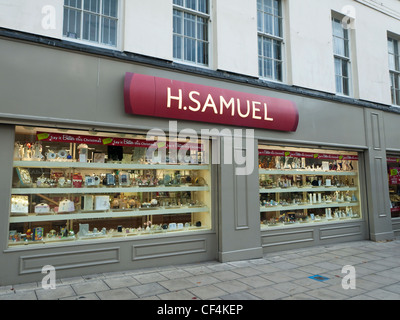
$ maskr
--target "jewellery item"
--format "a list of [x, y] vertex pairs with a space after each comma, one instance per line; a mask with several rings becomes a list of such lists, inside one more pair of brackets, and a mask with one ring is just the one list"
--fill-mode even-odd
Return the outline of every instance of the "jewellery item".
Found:
[[57, 154], [59, 158], [63, 159], [67, 158], [68, 154], [69, 153], [65, 150], [60, 150]]

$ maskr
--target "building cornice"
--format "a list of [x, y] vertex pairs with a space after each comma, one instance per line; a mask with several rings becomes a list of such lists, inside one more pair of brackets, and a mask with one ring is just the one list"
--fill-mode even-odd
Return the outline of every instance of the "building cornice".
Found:
[[393, 9], [383, 5], [382, 3], [375, 0], [354, 0], [359, 3], [367, 6], [371, 8], [389, 16], [395, 19], [400, 20], [400, 11], [397, 11]]

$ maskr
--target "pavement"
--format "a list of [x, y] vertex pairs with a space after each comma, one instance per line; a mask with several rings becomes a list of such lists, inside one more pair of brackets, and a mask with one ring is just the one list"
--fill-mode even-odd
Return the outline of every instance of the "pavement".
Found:
[[[38, 282], [0, 287], [0, 300], [178, 300], [385, 300], [400, 300], [400, 238], [392, 241], [384, 242], [360, 241], [298, 249], [266, 254], [261, 259], [222, 263], [214, 261], [127, 271], [96, 274], [69, 278], [57, 279], [56, 289], [44, 290]], [[346, 266], [351, 266], [355, 269], [342, 269]], [[317, 275], [321, 277], [311, 278]]]

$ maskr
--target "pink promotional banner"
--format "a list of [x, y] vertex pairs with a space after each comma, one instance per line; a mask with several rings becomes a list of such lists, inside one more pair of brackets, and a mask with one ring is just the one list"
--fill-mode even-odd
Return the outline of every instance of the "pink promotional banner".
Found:
[[[154, 144], [154, 141], [150, 141], [139, 139], [123, 138], [111, 137], [107, 137], [80, 135], [62, 133], [37, 132], [37, 140], [40, 141], [56, 142], [71, 143], [78, 143], [92, 145], [107, 145], [114, 146], [133, 147], [137, 147], [148, 148]], [[196, 149], [201, 151], [203, 147], [202, 145], [195, 145], [188, 143], [166, 141], [164, 145], [160, 145], [165, 142], [157, 142], [158, 148], [179, 148], [177, 149], [186, 148]]]
[[344, 155], [334, 154], [316, 153], [300, 152], [294, 151], [272, 150], [263, 149], [259, 149], [258, 152], [260, 156], [264, 155], [265, 156], [283, 156], [287, 157], [310, 158], [318, 159], [323, 160], [352, 160], [357, 161], [359, 156], [355, 155]]
[[293, 132], [297, 130], [299, 115], [296, 104], [292, 101], [242, 92], [162, 78], [134, 73], [126, 73], [124, 89], [125, 113], [130, 114], [179, 120], [186, 120], [235, 126]]

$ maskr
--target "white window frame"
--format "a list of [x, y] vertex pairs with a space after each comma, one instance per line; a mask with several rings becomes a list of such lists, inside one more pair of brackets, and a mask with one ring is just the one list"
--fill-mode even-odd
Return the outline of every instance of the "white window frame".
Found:
[[[395, 37], [389, 35], [388, 38], [388, 44], [390, 41], [394, 43], [393, 44], [394, 52], [392, 53], [389, 50], [389, 43], [388, 46], [388, 54], [389, 58], [392, 54], [394, 57], [394, 60], [395, 64], [393, 69], [389, 61], [390, 86], [392, 105], [398, 107], [400, 107], [400, 48], [399, 39]], [[392, 80], [395, 76], [397, 78], [397, 82], [399, 85], [399, 87], [396, 87], [392, 86]], [[398, 91], [398, 93], [399, 99], [396, 98], [396, 95], [394, 91]]]
[[80, 9], [73, 7], [69, 7], [63, 4], [63, 18], [64, 14], [66, 8], [70, 8], [81, 12], [81, 38], [77, 39], [64, 35], [64, 22], [63, 25], [63, 40], [69, 41], [82, 44], [99, 47], [101, 48], [117, 50], [121, 50], [122, 46], [122, 42], [123, 36], [122, 38], [123, 29], [122, 31], [123, 9], [124, 5], [123, 0], [118, 0], [117, 16], [116, 21], [117, 19], [116, 29], [117, 27], [116, 38], [116, 45], [112, 45], [103, 43], [100, 40], [102, 36], [101, 32], [102, 30], [101, 23], [101, 19], [99, 19], [99, 36], [98, 34], [99, 42], [82, 39], [83, 25], [83, 12], [89, 12], [93, 14], [96, 14], [100, 17], [102, 17], [101, 9], [103, 4], [103, 0], [100, 0], [100, 11], [98, 14], [83, 9], [84, 4], [84, 0], [82, 0], [82, 6]]
[[[351, 41], [351, 33], [349, 29], [344, 28], [342, 22], [341, 18], [337, 17], [338, 16], [333, 15], [331, 20], [332, 26], [332, 37], [333, 41], [332, 43], [333, 49], [334, 73], [335, 77], [334, 82], [335, 80], [335, 86], [336, 94], [341, 96], [352, 97], [353, 95], [353, 78], [352, 61], [351, 56], [352, 58]], [[348, 93], [346, 94], [343, 89], [344, 87], [343, 82], [343, 78], [347, 78], [342, 75], [344, 74], [337, 75], [336, 70], [336, 61], [340, 61], [342, 67], [342, 63], [346, 63], [347, 67], [348, 74], [347, 79]], [[342, 55], [335, 52], [335, 38], [340, 38], [347, 42], [347, 49], [345, 46], [344, 50], [347, 51], [348, 55]], [[341, 38], [334, 34], [334, 23], [339, 23], [342, 29], [347, 33], [347, 37]], [[340, 91], [337, 85], [337, 76], [341, 76], [341, 89]]]
[[[206, 42], [208, 47], [206, 52], [207, 56], [207, 63], [205, 64], [198, 62], [198, 53], [195, 49], [195, 62], [190, 60], [185, 60], [185, 48], [184, 41], [182, 42], [181, 53], [181, 58], [175, 57], [174, 48], [175, 45], [174, 40], [175, 34], [183, 38], [188, 38], [184, 33], [184, 17], [182, 17], [182, 29], [183, 33], [180, 34], [173, 32], [173, 50], [172, 54], [174, 62], [178, 62], [184, 64], [200, 67], [209, 68], [212, 66], [212, 43], [211, 34], [212, 36], [211, 27], [211, 20], [212, 4], [212, 0], [208, 0], [208, 14], [200, 11], [194, 10], [185, 6], [178, 5], [173, 3], [173, 17], [175, 10], [179, 11], [183, 13], [183, 15], [186, 13], [194, 15], [194, 16], [206, 19], [207, 27], [207, 41], [203, 42]], [[193, 38], [196, 42], [200, 40], [196, 37], [197, 38]], [[196, 35], [197, 33], [197, 22], [196, 24]], [[185, 0], [183, 0], [185, 5]]]
[[[280, 15], [270, 14], [265, 12], [265, 14], [268, 14], [272, 16], [273, 23], [275, 19], [280, 19], [280, 36], [277, 36], [275, 30], [275, 23], [272, 24], [273, 33], [265, 32], [263, 26], [261, 31], [258, 27], [260, 23], [259, 18], [259, 14], [262, 13], [264, 14], [264, 11], [258, 10], [258, 0], [257, 3], [257, 28], [258, 50], [258, 72], [260, 79], [271, 81], [280, 82], [284, 82], [286, 78], [285, 73], [285, 45], [284, 36], [285, 32], [284, 27], [284, 1], [279, 0], [280, 10]], [[264, 74], [260, 72], [260, 69], [264, 69], [264, 62], [262, 62], [262, 66], [260, 66], [260, 59], [267, 59], [272, 60], [272, 77], [265, 76]], [[263, 40], [268, 40], [272, 42], [272, 57], [267, 57], [264, 53], [260, 54], [260, 50], [264, 51], [260, 46], [260, 42], [265, 41]], [[281, 59], [276, 59], [274, 48], [274, 42], [278, 42], [280, 46], [281, 55]], [[279, 62], [281, 65], [281, 79], [275, 78], [276, 72], [276, 66], [275, 62]], [[260, 25], [264, 26], [264, 21], [262, 21]], [[275, 0], [272, 0], [273, 5]]]

